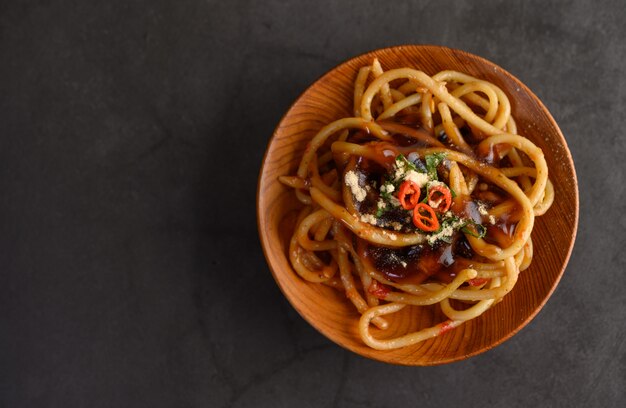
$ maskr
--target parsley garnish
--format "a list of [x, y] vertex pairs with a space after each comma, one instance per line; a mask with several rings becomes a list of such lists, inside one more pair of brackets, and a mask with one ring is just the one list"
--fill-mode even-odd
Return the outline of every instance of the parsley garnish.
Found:
[[482, 238], [486, 235], [487, 229], [481, 224], [476, 223], [472, 220], [468, 220], [468, 221], [461, 229], [461, 231], [470, 235], [477, 238]]
[[408, 160], [403, 154], [399, 154], [395, 159], [397, 161], [401, 163], [404, 163], [410, 170], [419, 171], [415, 164]]
[[[443, 230], [448, 227], [452, 227], [454, 229], [459, 229], [460, 225], [454, 225], [459, 222], [461, 219], [455, 215], [451, 215], [444, 218], [441, 218], [440, 223], [440, 228], [432, 233], [432, 235], [437, 235]], [[437, 241], [441, 241], [448, 244], [452, 243], [452, 234], [450, 235], [443, 235], [438, 237]], [[435, 244], [433, 242], [431, 245]]]
[[397, 188], [398, 187], [394, 183], [389, 180], [386, 180], [383, 184], [380, 189], [380, 195], [385, 201], [389, 201], [391, 198], [392, 194], [393, 193], [388, 191], [388, 186], [390, 185], [394, 187], [394, 192]]
[[443, 161], [445, 157], [445, 153], [436, 153], [425, 156], [426, 165], [427, 169], [427, 173], [430, 178], [434, 180], [438, 180], [437, 173], [437, 166]]

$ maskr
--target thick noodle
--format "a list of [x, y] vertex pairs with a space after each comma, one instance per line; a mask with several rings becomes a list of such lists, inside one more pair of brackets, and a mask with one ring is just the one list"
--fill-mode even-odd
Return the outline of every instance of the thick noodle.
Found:
[[[361, 316], [358, 329], [363, 342], [375, 349], [386, 350], [409, 346], [440, 335], [488, 311], [513, 289], [521, 271], [529, 267], [533, 254], [531, 235], [536, 217], [545, 213], [555, 199], [543, 151], [518, 133], [508, 96], [496, 85], [460, 72], [442, 71], [432, 76], [412, 68], [384, 70], [376, 58], [370, 66], [362, 67], [354, 78], [353, 117], [342, 118], [326, 125], [309, 142], [295, 175], [280, 176], [280, 182], [294, 190], [302, 205], [289, 246], [289, 258], [297, 275], [308, 282], [324, 284], [342, 290]], [[480, 225], [467, 229], [469, 218], [448, 227], [455, 227], [453, 244], [439, 241], [443, 225], [436, 231], [425, 231], [417, 224], [385, 223], [371, 213], [361, 212], [364, 200], [378, 199], [378, 212], [398, 205], [399, 192], [384, 194], [359, 166], [369, 165], [386, 171], [387, 180], [394, 177], [399, 157], [418, 158], [443, 157], [442, 181], [429, 180], [424, 191], [443, 183], [453, 193], [465, 198], [468, 208], [480, 208]], [[428, 270], [419, 269], [422, 277], [415, 281], [401, 279], [378, 267], [399, 251], [419, 249], [419, 257], [444, 245], [454, 248], [460, 242], [466, 242], [467, 248], [453, 259], [454, 271], [447, 278]], [[448, 320], [395, 338], [380, 340], [371, 329], [371, 324], [385, 331], [390, 326], [386, 317], [407, 307], [431, 307], [437, 303]], [[369, 250], [385, 252], [382, 260], [372, 261]], [[452, 209], [459, 208], [461, 201], [453, 199]]]

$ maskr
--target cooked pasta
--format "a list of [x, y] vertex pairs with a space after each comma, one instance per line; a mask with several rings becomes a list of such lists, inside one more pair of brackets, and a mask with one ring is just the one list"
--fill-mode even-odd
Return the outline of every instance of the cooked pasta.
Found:
[[[323, 127], [309, 142], [295, 174], [282, 176], [278, 179], [293, 190], [302, 205], [288, 249], [290, 262], [299, 277], [309, 282], [328, 285], [342, 290], [361, 316], [358, 327], [362, 340], [372, 348], [383, 350], [405, 347], [440, 335], [486, 312], [513, 289], [520, 273], [530, 265], [533, 254], [531, 235], [535, 218], [547, 212], [554, 199], [554, 189], [548, 178], [548, 169], [542, 151], [529, 140], [518, 134], [507, 95], [493, 83], [454, 71], [442, 71], [432, 76], [410, 67], [385, 71], [375, 58], [370, 66], [362, 67], [356, 75], [354, 84], [353, 117], [341, 118]], [[381, 339], [374, 336], [371, 324], [383, 331], [390, 326], [386, 316], [408, 307], [432, 307], [438, 304], [447, 320], [398, 337]]]

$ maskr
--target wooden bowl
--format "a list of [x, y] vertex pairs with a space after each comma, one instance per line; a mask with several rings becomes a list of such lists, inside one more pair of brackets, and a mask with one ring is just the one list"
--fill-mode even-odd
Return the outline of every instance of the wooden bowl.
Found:
[[[571, 253], [577, 228], [579, 206], [576, 175], [571, 155], [561, 131], [544, 105], [524, 84], [502, 68], [482, 58], [466, 52], [438, 46], [399, 46], [373, 51], [354, 58], [338, 66], [320, 78], [299, 97], [279, 123], [268, 146], [260, 173], [257, 196], [258, 228], [266, 259], [281, 290], [300, 315], [324, 335], [341, 346], [366, 357], [390, 363], [406, 365], [435, 365], [461, 360], [488, 350], [513, 336], [537, 314], [553, 292], [563, 273]], [[351, 116], [353, 83], [359, 68], [370, 63], [377, 56], [385, 70], [402, 67], [413, 67], [432, 75], [446, 69], [457, 70], [489, 81], [501, 87], [510, 98], [519, 133], [529, 138], [544, 151], [549, 169], [549, 176], [555, 187], [555, 203], [545, 215], [537, 218], [532, 235], [535, 251], [531, 267], [522, 273], [514, 289], [498, 304], [482, 315], [441, 336], [409, 347], [388, 351], [374, 350], [363, 343], [358, 333], [359, 314], [343, 293], [323, 285], [305, 282], [296, 275], [287, 258], [287, 248], [293, 226], [295, 209], [299, 207], [292, 191], [278, 182], [277, 176], [294, 174], [307, 143], [324, 125], [342, 117]], [[372, 329], [376, 336], [393, 337], [442, 322], [445, 318], [437, 305], [433, 307], [408, 307], [389, 317], [392, 326], [383, 333]]]

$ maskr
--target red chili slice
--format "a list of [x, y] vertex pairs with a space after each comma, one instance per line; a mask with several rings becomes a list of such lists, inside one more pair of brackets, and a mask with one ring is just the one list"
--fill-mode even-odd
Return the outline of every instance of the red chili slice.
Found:
[[454, 329], [454, 327], [451, 320], [448, 320], [440, 324], [439, 329], [438, 335], [441, 335], [453, 329]]
[[[404, 209], [409, 210], [413, 209], [418, 204], [420, 196], [420, 189], [418, 185], [414, 182], [409, 180], [405, 180], [400, 186], [399, 191], [398, 198], [401, 204]], [[406, 201], [408, 196], [408, 202]]]
[[376, 297], [380, 299], [384, 300], [387, 295], [390, 291], [389, 287], [376, 281], [377, 280], [372, 280], [372, 281], [368, 289], [368, 292], [372, 294]]
[[428, 232], [432, 232], [438, 230], [440, 225], [436, 215], [434, 211], [431, 207], [424, 203], [420, 203], [414, 208], [413, 215], [413, 222], [416, 227], [424, 231]]
[[475, 278], [467, 281], [470, 286], [480, 286], [486, 283], [487, 283], [488, 279], [482, 278]]
[[428, 203], [436, 212], [444, 213], [449, 210], [452, 202], [451, 192], [448, 188], [442, 185], [437, 185], [429, 188], [428, 197]]

